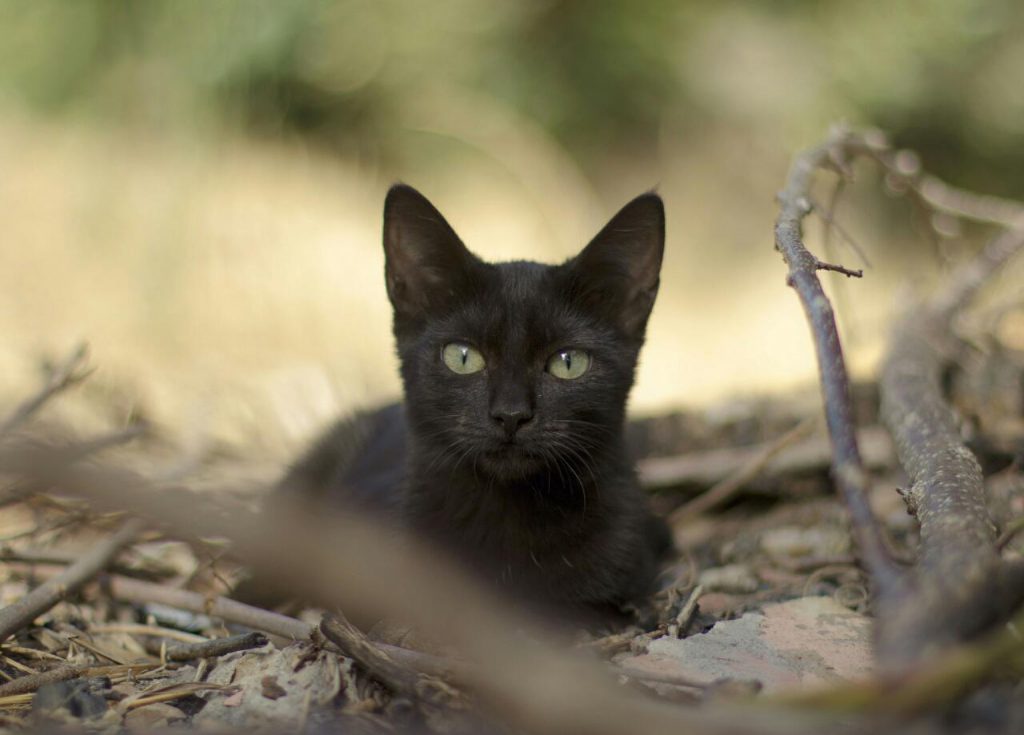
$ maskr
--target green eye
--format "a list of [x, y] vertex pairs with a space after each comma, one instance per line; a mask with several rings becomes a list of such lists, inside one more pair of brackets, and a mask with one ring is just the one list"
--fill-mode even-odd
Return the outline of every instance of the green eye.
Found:
[[485, 360], [481, 353], [475, 348], [465, 344], [453, 342], [445, 345], [442, 351], [442, 357], [445, 364], [450, 370], [458, 374], [470, 374], [478, 372], [485, 367]]
[[579, 378], [588, 370], [591, 361], [588, 353], [581, 350], [568, 349], [559, 351], [549, 359], [546, 368], [549, 373], [558, 378], [568, 380]]

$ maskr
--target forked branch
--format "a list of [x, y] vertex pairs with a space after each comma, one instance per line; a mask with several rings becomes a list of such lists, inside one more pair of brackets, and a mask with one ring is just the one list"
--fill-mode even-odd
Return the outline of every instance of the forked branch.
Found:
[[[941, 372], [946, 363], [942, 346], [949, 341], [951, 319], [1010, 257], [1024, 247], [1024, 207], [956, 190], [907, 166], [907, 156], [890, 151], [878, 137], [834, 130], [823, 144], [797, 155], [779, 199], [781, 209], [776, 226], [776, 245], [789, 267], [788, 283], [798, 292], [813, 333], [833, 453], [833, 472], [851, 516], [860, 553], [874, 584], [877, 652], [884, 665], [902, 668], [932, 649], [960, 641], [1007, 617], [1024, 596], [1024, 567], [1002, 562], [985, 505], [980, 465], [959, 438], [954, 416], [941, 395]], [[921, 561], [912, 573], [898, 570], [887, 553], [880, 527], [872, 515], [867, 500], [868, 483], [855, 437], [846, 368], [832, 310], [815, 273], [823, 266], [803, 245], [801, 223], [811, 211], [810, 189], [816, 169], [830, 168], [848, 176], [850, 158], [866, 154], [883, 164], [891, 176], [900, 177], [919, 198], [950, 214], [1009, 226], [979, 257], [958, 270], [938, 298], [897, 323], [881, 383], [883, 415], [914, 487], [904, 496], [921, 523]]]

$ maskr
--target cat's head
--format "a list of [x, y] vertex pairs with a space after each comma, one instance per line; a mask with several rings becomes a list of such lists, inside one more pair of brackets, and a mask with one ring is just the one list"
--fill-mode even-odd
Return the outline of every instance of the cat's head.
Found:
[[466, 467], [498, 479], [513, 480], [544, 469], [568, 473], [592, 470], [596, 458], [619, 437], [639, 351], [658, 287], [664, 240], [664, 211], [661, 199], [651, 192], [628, 202], [577, 256], [555, 267], [532, 262], [485, 263], [466, 248], [451, 227], [427, 199], [409, 186], [395, 185], [386, 196], [384, 219], [385, 274], [413, 438], [418, 448], [432, 453], [439, 467]]

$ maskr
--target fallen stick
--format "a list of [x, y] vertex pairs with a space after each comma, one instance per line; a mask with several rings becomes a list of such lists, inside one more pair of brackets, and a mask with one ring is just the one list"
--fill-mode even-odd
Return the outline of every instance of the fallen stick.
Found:
[[154, 664], [141, 664], [106, 666], [62, 664], [48, 670], [19, 677], [0, 686], [0, 698], [32, 693], [45, 685], [73, 679], [80, 677], [108, 676], [114, 673], [126, 670], [133, 672], [156, 668]]
[[[643, 486], [651, 490], [659, 490], [688, 485], [710, 487], [725, 480], [745, 467], [758, 462], [760, 457], [770, 450], [776, 442], [765, 442], [758, 445], [708, 450], [667, 457], [653, 457], [640, 460], [637, 464], [638, 475]], [[811, 437], [782, 448], [764, 464], [759, 477], [776, 478], [803, 473], [810, 473], [827, 470], [831, 462], [831, 446], [828, 436], [821, 435]], [[881, 468], [890, 465], [894, 456], [891, 439], [883, 427], [864, 427], [856, 433], [865, 466], [869, 468]]]
[[810, 434], [816, 422], [810, 420], [805, 420], [773, 442], [768, 443], [760, 452], [725, 478], [700, 495], [674, 510], [668, 517], [670, 525], [676, 526], [685, 522], [720, 505], [730, 499], [744, 486], [758, 476], [769, 462], [785, 449]]
[[19, 600], [0, 610], [0, 642], [28, 625], [37, 617], [74, 593], [104, 569], [122, 549], [133, 541], [145, 526], [140, 519], [130, 519], [115, 534], [103, 540], [60, 574], [44, 583]]
[[[143, 581], [118, 575], [106, 575], [101, 581], [104, 589], [113, 599], [136, 604], [158, 604], [209, 616], [262, 631], [285, 641], [298, 641], [309, 640], [316, 630], [317, 626], [286, 615], [256, 607], [221, 596], [209, 596], [188, 590]], [[373, 644], [392, 659], [421, 673], [448, 678], [458, 669], [458, 663], [427, 654], [382, 643]]]
[[[107, 575], [102, 581], [105, 590], [113, 599], [138, 604], [155, 603], [221, 619], [227, 622], [255, 628], [281, 639], [293, 641], [309, 640], [317, 630], [317, 626], [282, 614], [248, 605], [225, 597], [211, 597], [195, 592], [116, 575]], [[372, 647], [398, 665], [421, 674], [451, 680], [461, 684], [472, 682], [472, 667], [467, 663], [384, 643], [367, 641]], [[656, 683], [666, 683], [693, 688], [702, 685], [686, 677], [670, 674], [660, 674], [624, 667], [612, 666], [611, 673]], [[325, 637], [335, 643], [343, 653], [365, 664], [373, 654], [356, 656], [324, 631]], [[346, 639], [344, 632], [340, 638]]]
[[[0, 546], [0, 562], [19, 570], [30, 570], [35, 567], [66, 567], [76, 562], [81, 555], [59, 549], [49, 550], [31, 548], [23, 549], [14, 549], [7, 546]], [[154, 560], [147, 560], [145, 566], [141, 568], [114, 561], [106, 567], [109, 571], [127, 576], [153, 580], [171, 578], [177, 573], [170, 566], [162, 568]]]
[[42, 672], [19, 677], [0, 686], [0, 697], [4, 697], [30, 693], [47, 684], [70, 680], [79, 676], [85, 671], [87, 667], [68, 664], [64, 664]]
[[268, 642], [267, 636], [260, 632], [251, 632], [244, 634], [213, 639], [201, 642], [185, 643], [165, 647], [162, 653], [162, 658], [167, 661], [180, 662], [204, 658], [210, 658], [222, 656], [236, 652], [265, 646]]
[[367, 639], [367, 637], [339, 613], [324, 615], [319, 626], [319, 630], [325, 638], [335, 644], [343, 654], [359, 663], [367, 672], [394, 692], [412, 698], [417, 698], [419, 694], [418, 687], [420, 678], [414, 670], [398, 664], [386, 653]]

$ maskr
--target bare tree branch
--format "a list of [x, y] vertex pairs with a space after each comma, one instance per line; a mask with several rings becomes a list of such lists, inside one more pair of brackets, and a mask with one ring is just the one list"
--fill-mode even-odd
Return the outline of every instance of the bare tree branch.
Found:
[[812, 329], [828, 428], [832, 446], [832, 471], [849, 512], [860, 553], [879, 596], [897, 595], [902, 583], [902, 575], [890, 557], [879, 525], [873, 515], [868, 502], [869, 479], [864, 468], [856, 438], [848, 376], [833, 312], [816, 273], [823, 265], [803, 244], [802, 221], [811, 212], [810, 191], [814, 172], [836, 160], [845, 160], [842, 147], [854, 139], [846, 130], [835, 130], [823, 144], [797, 155], [792, 165], [784, 188], [778, 195], [780, 210], [775, 229], [775, 242], [789, 269], [787, 283], [796, 290]]
[[1008, 228], [1018, 227], [1024, 217], [1024, 205], [1019, 202], [955, 187], [924, 171], [919, 157], [913, 151], [893, 149], [880, 131], [872, 131], [856, 138], [855, 147], [850, 148], [851, 153], [863, 153], [875, 159], [889, 174], [890, 183], [898, 190], [905, 189], [926, 209], [956, 218]]

